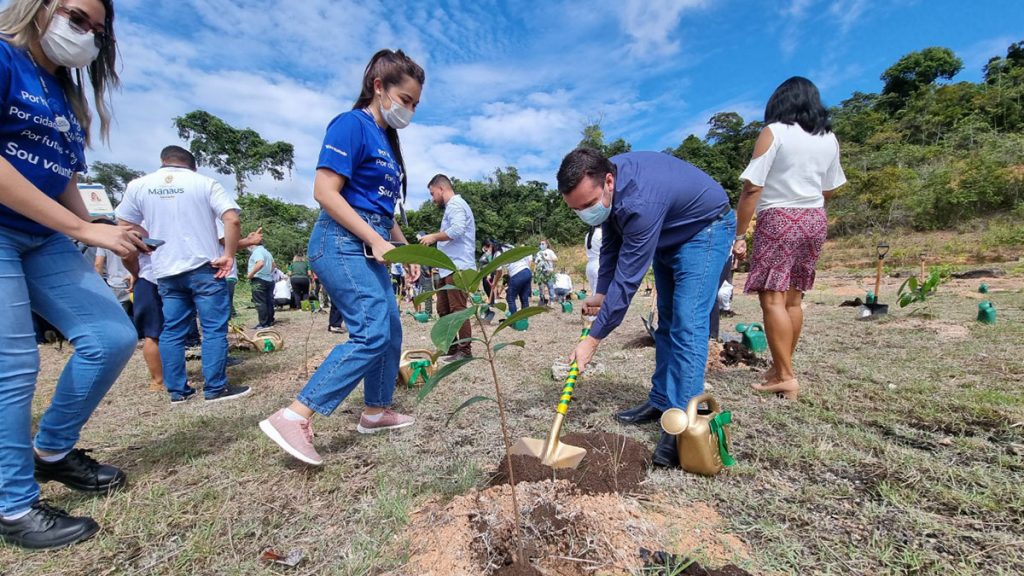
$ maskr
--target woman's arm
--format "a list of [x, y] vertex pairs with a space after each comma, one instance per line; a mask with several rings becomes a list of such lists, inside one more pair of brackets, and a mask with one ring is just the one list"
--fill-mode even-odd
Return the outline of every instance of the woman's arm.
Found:
[[[387, 241], [359, 216], [351, 206], [342, 196], [340, 192], [347, 181], [345, 177], [325, 168], [319, 168], [316, 172], [314, 183], [314, 198], [322, 208], [337, 222], [347, 230], [359, 238], [371, 248], [374, 258], [381, 264], [385, 263], [384, 254], [392, 249], [392, 245]], [[399, 228], [398, 235], [404, 239]]]
[[[88, 216], [78, 191], [76, 179], [72, 179], [60, 197], [61, 202], [57, 202], [38, 189], [5, 159], [0, 158], [0, 200], [4, 205], [25, 217], [47, 227], [63, 233], [88, 245], [106, 248], [122, 257], [137, 251], [149, 252], [149, 250], [137, 235], [120, 227], [88, 222], [66, 205], [75, 206], [74, 210], [80, 210]], [[71, 196], [77, 197], [77, 203]]]

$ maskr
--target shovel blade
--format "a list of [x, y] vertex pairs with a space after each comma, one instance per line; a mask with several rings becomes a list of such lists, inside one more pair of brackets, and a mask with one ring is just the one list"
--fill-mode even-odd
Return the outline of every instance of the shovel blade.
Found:
[[510, 450], [510, 454], [530, 456], [540, 459], [542, 464], [554, 468], [576, 468], [588, 452], [584, 449], [559, 442], [549, 448], [545, 440], [526, 438], [521, 438]]
[[859, 307], [859, 319], [865, 319], [878, 316], [887, 315], [889, 306], [887, 304], [867, 303], [869, 304], [864, 304]]

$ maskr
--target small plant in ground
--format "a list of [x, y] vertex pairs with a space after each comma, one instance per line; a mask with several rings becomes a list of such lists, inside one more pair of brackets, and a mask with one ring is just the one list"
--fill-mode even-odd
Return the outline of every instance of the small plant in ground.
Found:
[[522, 545], [521, 514], [517, 500], [505, 403], [497, 374], [496, 354], [510, 346], [525, 347], [525, 341], [495, 342], [495, 336], [516, 322], [547, 311], [546, 307], [534, 306], [525, 308], [506, 318], [490, 329], [487, 317], [492, 308], [505, 312], [507, 307], [503, 302], [490, 305], [485, 303], [473, 304], [469, 297], [479, 291], [483, 279], [500, 267], [533, 254], [534, 247], [520, 247], [503, 252], [479, 270], [458, 270], [450, 258], [436, 248], [417, 245], [396, 247], [387, 253], [387, 261], [405, 264], [417, 264], [453, 271], [453, 283], [440, 289], [423, 293], [414, 298], [414, 303], [418, 306], [442, 290], [458, 290], [466, 294], [469, 305], [466, 309], [438, 319], [431, 328], [431, 340], [437, 351], [434, 355], [435, 360], [452, 346], [466, 341], [455, 339], [464, 322], [471, 321], [476, 324], [475, 333], [480, 335], [467, 340], [483, 344], [486, 356], [474, 356], [449, 363], [437, 370], [422, 387], [417, 398], [422, 401], [442, 380], [472, 361], [486, 360], [489, 365], [494, 386], [495, 397], [475, 396], [464, 401], [449, 417], [446, 424], [465, 408], [480, 402], [490, 401], [497, 405], [501, 431], [506, 453], [506, 461], [511, 488], [516, 552], [515, 562], [527, 563]]
[[925, 303], [927, 299], [934, 295], [939, 285], [947, 281], [950, 275], [950, 269], [947, 267], [933, 267], [927, 280], [922, 281], [916, 275], [908, 278], [899, 288], [897, 292], [898, 303], [901, 308], [917, 303]]

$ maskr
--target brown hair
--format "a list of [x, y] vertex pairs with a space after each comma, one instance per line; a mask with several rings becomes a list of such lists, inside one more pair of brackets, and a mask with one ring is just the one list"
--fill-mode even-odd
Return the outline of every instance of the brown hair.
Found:
[[[354, 104], [353, 109], [367, 108], [374, 99], [374, 82], [376, 78], [380, 78], [385, 90], [402, 82], [405, 76], [409, 76], [422, 86], [425, 82], [425, 71], [401, 50], [382, 49], [375, 54], [365, 68], [360, 95]], [[385, 132], [396, 159], [402, 170], [401, 195], [405, 200], [407, 189], [407, 178], [399, 138], [398, 131], [388, 126]]]

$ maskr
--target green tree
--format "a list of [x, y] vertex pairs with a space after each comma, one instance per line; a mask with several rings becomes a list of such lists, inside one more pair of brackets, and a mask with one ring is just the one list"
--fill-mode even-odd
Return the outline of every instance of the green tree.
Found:
[[118, 204], [122, 198], [127, 185], [130, 181], [145, 175], [145, 172], [132, 169], [121, 163], [107, 163], [98, 161], [91, 164], [89, 173], [84, 182], [103, 185], [114, 206]]
[[[312, 230], [320, 211], [306, 206], [289, 203], [262, 195], [249, 195], [238, 198], [243, 226], [243, 236], [261, 227], [263, 228], [264, 244], [274, 257], [280, 268], [285, 269], [295, 255], [305, 255]], [[245, 257], [239, 257], [240, 276], [244, 276], [247, 262]]]
[[882, 73], [880, 78], [885, 83], [882, 90], [883, 104], [891, 113], [902, 109], [910, 97], [921, 88], [931, 85], [938, 79], [952, 79], [963, 67], [963, 62], [952, 50], [942, 47], [931, 47], [918, 51], [912, 52], [902, 57], [894, 64]]
[[623, 153], [631, 151], [631, 144], [626, 141], [622, 138], [618, 138], [610, 143], [606, 143], [604, 134], [599, 121], [586, 125], [581, 132], [582, 138], [578, 145], [580, 147], [587, 147], [595, 149], [601, 152], [606, 157], [611, 157]]
[[214, 115], [202, 110], [196, 110], [173, 120], [180, 138], [189, 142], [189, 147], [200, 165], [208, 165], [221, 174], [234, 174], [236, 181], [236, 190], [239, 196], [244, 196], [247, 182], [251, 177], [267, 173], [276, 180], [283, 180], [286, 171], [294, 169], [294, 146], [284, 141], [269, 142], [263, 139], [260, 134], [249, 128], [238, 130]]

